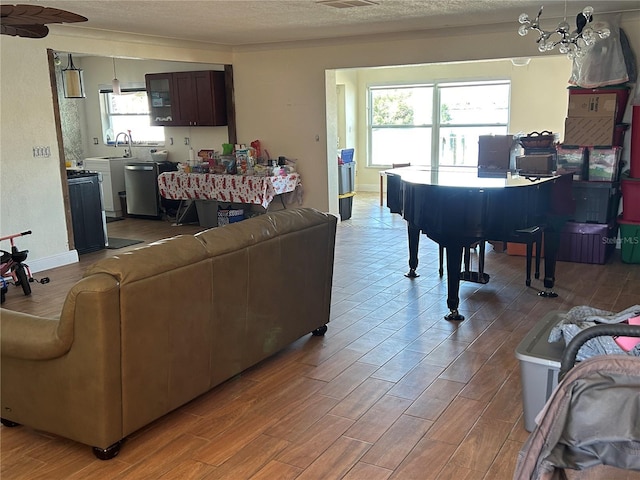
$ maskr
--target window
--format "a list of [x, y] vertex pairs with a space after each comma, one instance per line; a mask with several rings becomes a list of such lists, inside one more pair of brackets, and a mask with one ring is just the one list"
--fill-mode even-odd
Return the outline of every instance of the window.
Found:
[[369, 87], [370, 122], [369, 135], [370, 146], [369, 166], [387, 166], [393, 163], [410, 162], [415, 165], [477, 166], [478, 140], [479, 135], [506, 134], [508, 129], [510, 82], [506, 81], [490, 82], [463, 82], [423, 85]]
[[164, 145], [165, 138], [164, 133], [164, 127], [151, 126], [147, 96], [145, 88], [123, 90], [121, 95], [114, 95], [111, 90], [101, 90], [100, 94], [104, 144], [113, 145], [116, 135], [120, 132], [131, 130], [132, 142], [137, 145]]

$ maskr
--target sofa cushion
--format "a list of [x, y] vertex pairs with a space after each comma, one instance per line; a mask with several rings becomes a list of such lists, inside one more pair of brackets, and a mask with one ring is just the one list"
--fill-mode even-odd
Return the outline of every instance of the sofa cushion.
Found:
[[86, 277], [98, 273], [107, 273], [117, 278], [120, 283], [125, 284], [151, 277], [188, 265], [193, 264], [208, 258], [207, 253], [202, 244], [191, 235], [178, 235], [178, 236], [161, 240], [109, 258], [98, 261], [87, 269], [84, 275]]
[[[210, 256], [222, 255], [239, 249], [248, 247], [285, 234], [290, 233], [326, 223], [330, 215], [311, 208], [300, 208], [288, 210], [282, 210], [253, 218], [249, 221], [235, 223], [212, 229], [197, 234], [194, 236], [204, 244]], [[338, 220], [334, 218], [334, 223]]]

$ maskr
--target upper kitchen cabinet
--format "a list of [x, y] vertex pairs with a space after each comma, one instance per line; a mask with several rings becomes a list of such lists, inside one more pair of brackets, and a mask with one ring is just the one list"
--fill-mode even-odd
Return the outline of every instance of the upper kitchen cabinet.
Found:
[[196, 71], [194, 72], [180, 72], [156, 74], [149, 74], [145, 76], [150, 107], [152, 124], [162, 126], [222, 126], [227, 125], [227, 113], [225, 79], [225, 71]]
[[172, 73], [161, 73], [159, 74], [146, 74], [145, 79], [151, 120], [151, 124], [155, 126], [170, 126], [177, 125], [175, 112], [176, 106], [174, 101], [173, 78]]

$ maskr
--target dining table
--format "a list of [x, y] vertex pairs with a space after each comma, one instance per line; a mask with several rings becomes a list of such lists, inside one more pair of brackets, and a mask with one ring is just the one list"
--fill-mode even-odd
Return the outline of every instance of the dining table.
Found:
[[164, 172], [158, 176], [158, 186], [160, 195], [165, 198], [175, 200], [215, 200], [221, 202], [251, 204], [260, 205], [266, 210], [276, 196], [300, 191], [302, 184], [300, 174], [296, 172], [282, 175], [267, 176], [202, 173], [188, 173], [180, 171]]

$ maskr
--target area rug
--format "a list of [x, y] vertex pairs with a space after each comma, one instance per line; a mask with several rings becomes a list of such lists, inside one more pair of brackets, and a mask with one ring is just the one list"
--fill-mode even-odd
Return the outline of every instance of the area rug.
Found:
[[143, 243], [143, 240], [125, 239], [124, 238], [108, 237], [108, 244], [107, 249], [117, 249], [137, 244]]

